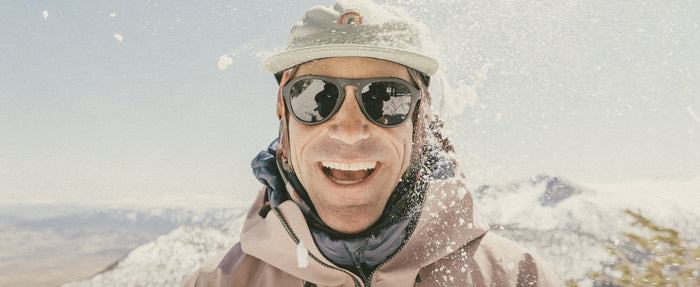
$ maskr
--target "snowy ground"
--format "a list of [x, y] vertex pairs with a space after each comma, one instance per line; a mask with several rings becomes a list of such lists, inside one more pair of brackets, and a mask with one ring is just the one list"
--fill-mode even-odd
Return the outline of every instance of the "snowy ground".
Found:
[[[626, 208], [637, 210], [661, 224], [678, 229], [685, 237], [697, 243], [700, 237], [700, 204], [696, 195], [700, 190], [700, 181], [696, 180], [680, 183], [647, 181], [618, 184], [574, 184], [557, 177], [542, 176], [516, 183], [481, 187], [472, 192], [479, 203], [480, 212], [488, 218], [493, 227], [493, 231], [505, 235], [532, 250], [553, 264], [563, 279], [573, 279], [585, 286], [592, 284], [585, 278], [590, 271], [601, 271], [603, 263], [611, 260], [605, 249], [605, 245], [612, 245], [621, 243], [620, 232], [633, 230], [629, 227], [630, 219], [621, 212]], [[242, 211], [231, 212], [232, 219], [220, 228], [197, 226], [181, 227], [151, 242], [137, 248], [106, 271], [89, 279], [64, 285], [64, 287], [97, 286], [173, 286], [181, 284], [182, 280], [208, 259], [227, 250], [238, 239], [244, 216]]]

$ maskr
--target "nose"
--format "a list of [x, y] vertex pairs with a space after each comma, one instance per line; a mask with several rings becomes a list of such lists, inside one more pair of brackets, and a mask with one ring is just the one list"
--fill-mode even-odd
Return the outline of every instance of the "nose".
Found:
[[363, 114], [355, 97], [356, 87], [349, 85], [345, 87], [345, 96], [344, 101], [338, 111], [330, 120], [329, 124], [331, 124], [328, 131], [328, 135], [329, 137], [343, 142], [347, 144], [353, 144], [366, 139], [370, 136], [370, 123]]

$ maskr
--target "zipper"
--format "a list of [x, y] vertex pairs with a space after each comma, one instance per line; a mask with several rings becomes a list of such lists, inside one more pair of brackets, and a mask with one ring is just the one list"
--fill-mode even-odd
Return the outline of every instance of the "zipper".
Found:
[[[340, 271], [344, 273], [352, 278], [355, 286], [358, 287], [362, 287], [362, 285], [355, 276], [351, 272], [341, 268], [327, 264], [322, 261], [312, 254], [313, 253], [307, 252], [308, 256], [312, 258], [316, 262], [325, 267], [335, 270]], [[287, 232], [290, 236], [294, 243], [298, 245], [300, 241], [294, 232], [289, 225], [286, 219], [281, 213], [277, 207], [273, 211], [280, 220], [283, 226]], [[364, 280], [368, 283], [369, 281]], [[362, 274], [362, 271], [359, 272]], [[366, 286], [369, 287], [369, 284]]]
[[347, 245], [347, 243], [344, 244], [346, 250], [349, 254], [354, 265], [359, 275], [365, 284], [365, 286], [369, 287], [371, 284], [364, 272], [364, 271], [361, 264], [365, 262], [365, 260], [363, 259], [364, 247], [360, 247], [354, 250], [350, 250], [350, 249]]
[[369, 280], [369, 278], [365, 275], [360, 263], [359, 262], [355, 264], [355, 266], [357, 269], [360, 276], [365, 283], [366, 286], [369, 287], [370, 287], [371, 283]]

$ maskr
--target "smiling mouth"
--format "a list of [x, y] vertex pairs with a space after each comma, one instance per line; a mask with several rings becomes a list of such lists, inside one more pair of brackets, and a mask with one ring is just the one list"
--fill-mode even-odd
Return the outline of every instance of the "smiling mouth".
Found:
[[377, 165], [377, 161], [368, 161], [366, 162], [347, 163], [333, 162], [321, 162], [322, 169], [328, 178], [338, 184], [347, 185], [358, 183], [370, 176], [375, 170]]

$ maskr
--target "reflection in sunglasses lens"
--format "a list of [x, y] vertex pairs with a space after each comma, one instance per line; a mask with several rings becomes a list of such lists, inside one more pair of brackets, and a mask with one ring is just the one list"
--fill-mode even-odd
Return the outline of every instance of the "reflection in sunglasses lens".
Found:
[[411, 99], [411, 94], [410, 89], [401, 83], [395, 82], [384, 81], [372, 83], [364, 87], [362, 93], [362, 99], [366, 113], [370, 118], [379, 123], [389, 125], [394, 125], [402, 122], [408, 115], [410, 109]]
[[291, 109], [300, 120], [311, 123], [318, 122], [328, 117], [336, 104], [339, 94], [338, 88], [331, 82], [315, 79], [307, 79], [296, 82], [291, 88], [290, 94], [291, 98]]

